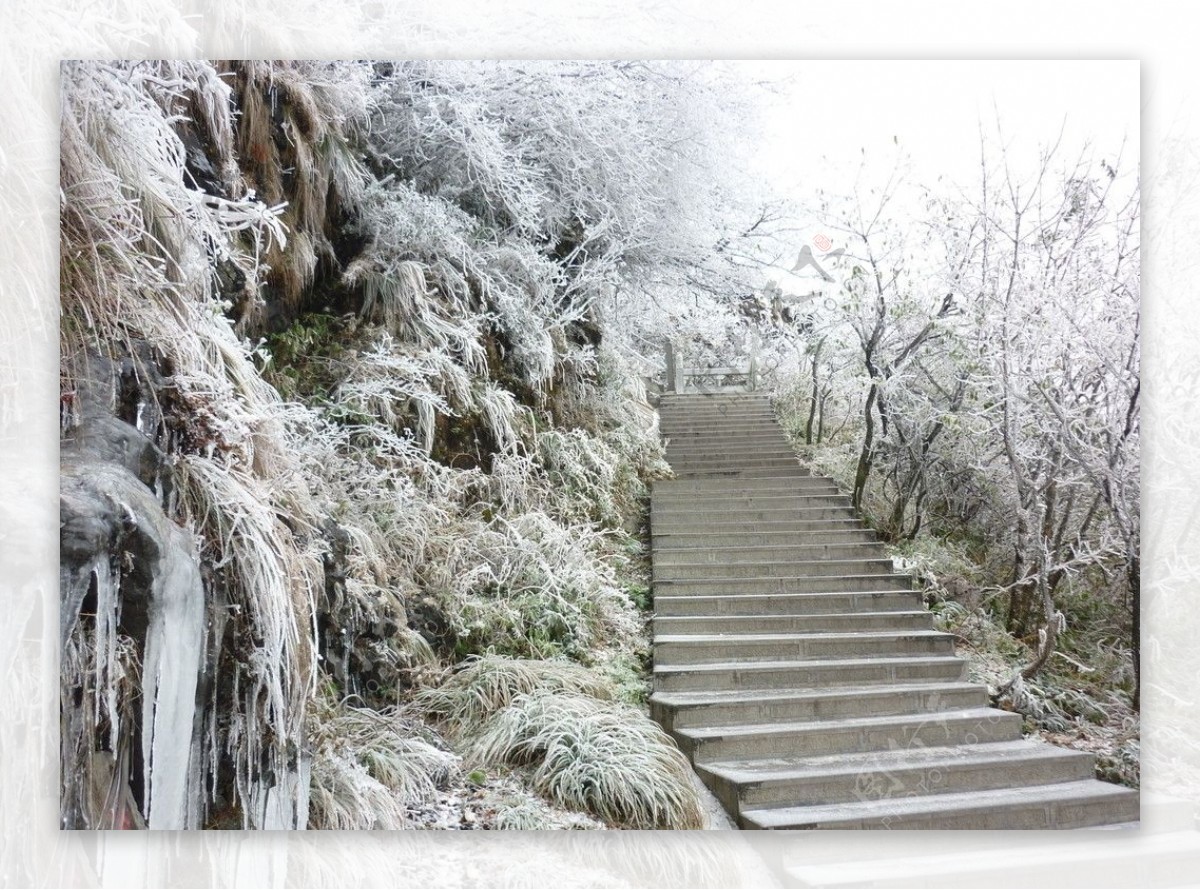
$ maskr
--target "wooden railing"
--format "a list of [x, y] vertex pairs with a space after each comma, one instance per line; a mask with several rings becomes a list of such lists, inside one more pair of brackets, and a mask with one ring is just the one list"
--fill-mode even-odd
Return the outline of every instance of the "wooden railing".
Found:
[[724, 366], [702, 367], [689, 367], [686, 360], [686, 351], [678, 344], [669, 340], [665, 342], [666, 364], [665, 390], [669, 392], [682, 392], [689, 388], [697, 388], [702, 381], [711, 381], [712, 386], [721, 389], [743, 388], [749, 391], [757, 390], [760, 381], [759, 364], [759, 342], [757, 336], [753, 336], [750, 341], [746, 365], [739, 367]]

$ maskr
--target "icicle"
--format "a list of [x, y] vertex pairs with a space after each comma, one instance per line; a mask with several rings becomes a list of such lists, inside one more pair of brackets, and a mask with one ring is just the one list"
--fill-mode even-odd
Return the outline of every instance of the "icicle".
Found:
[[198, 769], [199, 759], [192, 754], [196, 708], [196, 689], [205, 649], [204, 595], [192, 535], [169, 522], [164, 535], [168, 543], [155, 576], [149, 615], [143, 674], [143, 743], [148, 824], [151, 829], [194, 829], [197, 809], [190, 798], [202, 791]]
[[268, 785], [261, 779], [254, 787], [251, 804], [257, 814], [257, 828], [265, 830], [288, 830], [305, 828], [307, 821], [309, 772], [306, 763], [301, 763], [297, 769], [290, 769], [278, 778], [274, 785]]
[[433, 406], [426, 401], [422, 400], [417, 403], [418, 413], [418, 427], [422, 442], [422, 448], [427, 453], [431, 452], [434, 444], [435, 428], [436, 419], [434, 413]]
[[98, 554], [84, 574], [83, 583], [87, 586], [93, 576], [96, 580], [96, 617], [95, 624], [96, 644], [95, 648], [96, 702], [95, 720], [98, 724], [101, 715], [102, 707], [109, 724], [109, 750], [117, 751], [120, 726], [117, 687], [120, 678], [117, 657], [117, 630], [120, 620], [119, 584], [115, 577], [107, 554]]

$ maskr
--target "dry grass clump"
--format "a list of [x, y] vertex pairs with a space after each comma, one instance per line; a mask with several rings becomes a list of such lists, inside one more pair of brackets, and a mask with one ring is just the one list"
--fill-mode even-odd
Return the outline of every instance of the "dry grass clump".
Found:
[[485, 720], [509, 705], [519, 696], [540, 690], [560, 692], [573, 691], [600, 699], [612, 699], [612, 691], [596, 673], [578, 664], [563, 660], [543, 661], [519, 659], [495, 655], [471, 657], [459, 665], [446, 681], [437, 687], [424, 690], [415, 698], [415, 706], [426, 714], [442, 721], [452, 733], [460, 733], [481, 726]]
[[321, 829], [398, 829], [410, 827], [407, 806], [434, 798], [437, 788], [449, 781], [459, 768], [459, 757], [433, 744], [433, 735], [411, 720], [401, 717], [395, 709], [374, 710], [321, 701], [310, 709], [309, 736], [314, 749], [309, 794], [309, 827]]
[[533, 787], [559, 805], [590, 811], [609, 823], [635, 829], [702, 829], [705, 819], [687, 760], [669, 737], [641, 711], [630, 706], [575, 693], [542, 691], [519, 696], [489, 719], [471, 745], [468, 757], [481, 762], [531, 767]]
[[[271, 244], [263, 257], [269, 267], [268, 279], [289, 306], [298, 306], [312, 283], [320, 262], [336, 268], [337, 261], [327, 233], [340, 213], [358, 208], [367, 174], [351, 141], [365, 125], [369, 113], [368, 88], [370, 69], [365, 63], [336, 63], [309, 61], [249, 61], [222, 63], [218, 71], [227, 81], [239, 114], [233, 135], [242, 175], [263, 202], [281, 209], [281, 218], [294, 241], [286, 251], [282, 244]], [[265, 303], [257, 299], [246, 317], [251, 324], [261, 321]]]

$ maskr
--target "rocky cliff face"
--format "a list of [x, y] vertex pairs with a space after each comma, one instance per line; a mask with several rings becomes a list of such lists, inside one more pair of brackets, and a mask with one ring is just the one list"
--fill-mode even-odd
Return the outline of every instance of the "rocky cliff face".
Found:
[[64, 774], [63, 827], [136, 827], [183, 829], [201, 826], [200, 795], [204, 701], [201, 693], [214, 668], [208, 647], [208, 630], [214, 623], [200, 574], [199, 552], [195, 536], [167, 515], [175, 487], [167, 457], [151, 433], [162, 428], [161, 400], [166, 383], [149, 348], [141, 348], [120, 362], [94, 355], [86, 356], [70, 400], [61, 450], [60, 515], [60, 639], [63, 655], [63, 743], [87, 764]]
[[[149, 63], [143, 66], [71, 65], [64, 70], [63, 162], [64, 212], [61, 465], [62, 825], [67, 828], [306, 827], [308, 757], [303, 740], [305, 703], [312, 692], [317, 611], [326, 625], [337, 622], [323, 598], [322, 561], [336, 579], [340, 561], [312, 513], [287, 508], [304, 498], [294, 459], [281, 458], [281, 404], [240, 338], [291, 324], [306, 308], [316, 280], [336, 267], [325, 216], [343, 213], [334, 186], [305, 203], [295, 155], [307, 146], [294, 129], [304, 82], [290, 66]], [[323, 109], [307, 108], [311, 139], [343, 139]]]

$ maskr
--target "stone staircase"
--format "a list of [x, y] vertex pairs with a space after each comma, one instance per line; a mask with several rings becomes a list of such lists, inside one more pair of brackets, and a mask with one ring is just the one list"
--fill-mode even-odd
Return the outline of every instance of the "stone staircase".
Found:
[[677, 478], [654, 485], [651, 519], [655, 619], [653, 716], [672, 734], [701, 777], [743, 829], [1074, 828], [1137, 822], [1138, 793], [1095, 779], [1092, 756], [1022, 739], [1020, 716], [989, 707], [985, 687], [965, 681], [965, 661], [955, 656], [952, 636], [937, 631], [908, 575], [896, 575], [882, 545], [858, 520], [831, 480], [812, 476], [795, 457], [765, 395], [737, 393], [665, 394], [660, 403], [661, 429]]

